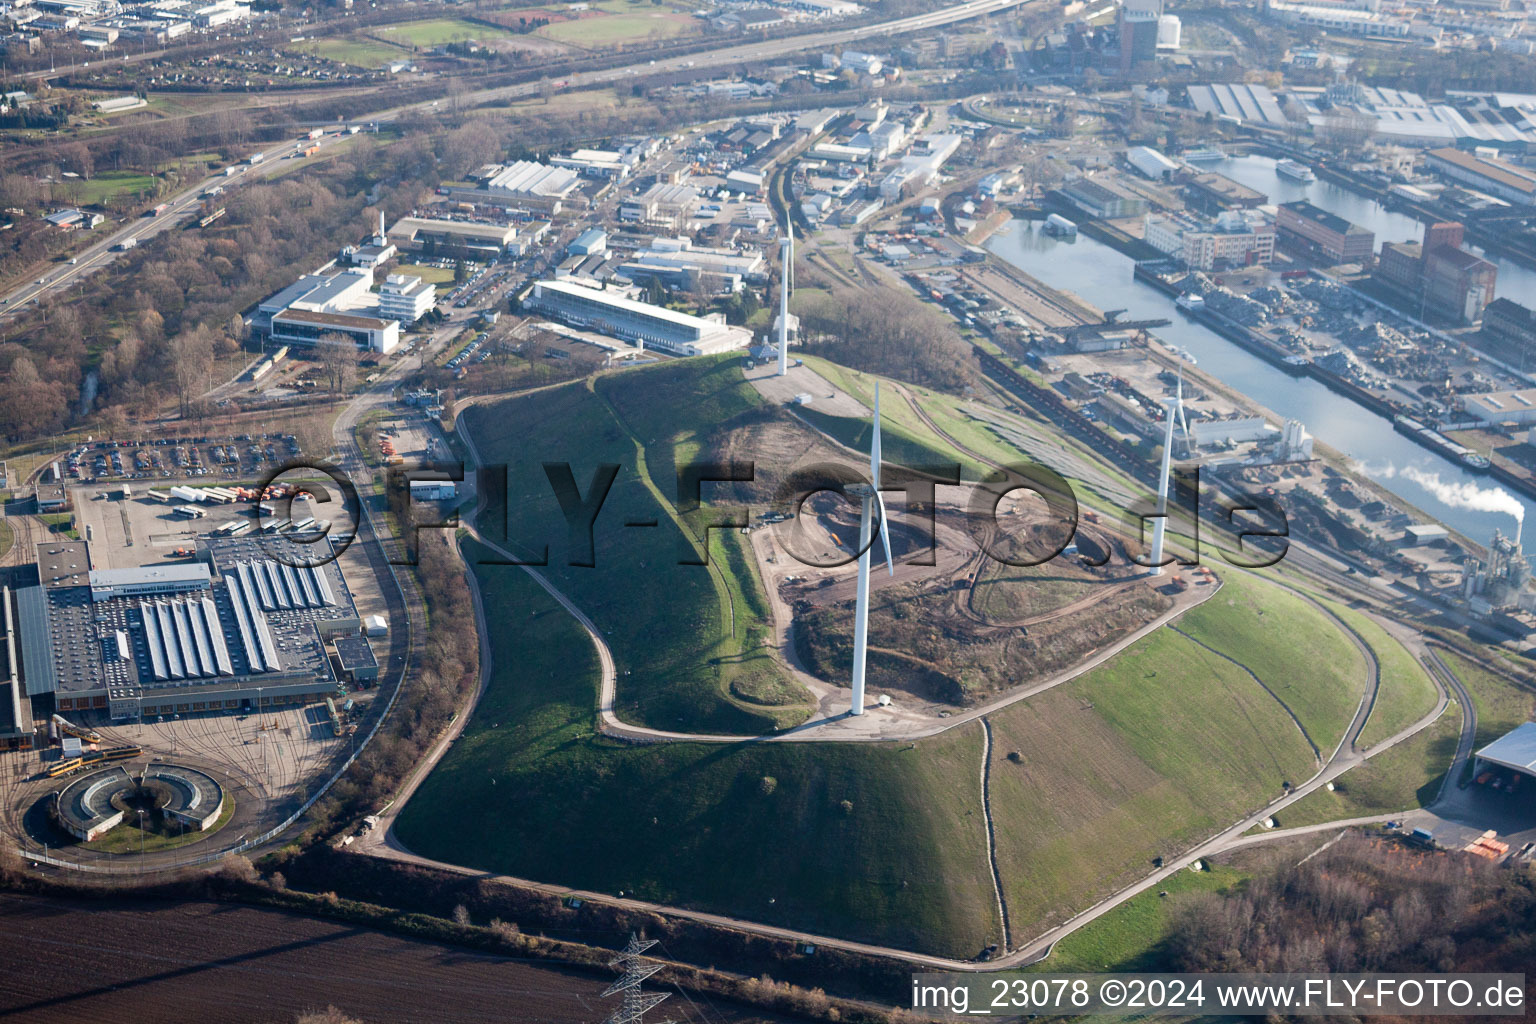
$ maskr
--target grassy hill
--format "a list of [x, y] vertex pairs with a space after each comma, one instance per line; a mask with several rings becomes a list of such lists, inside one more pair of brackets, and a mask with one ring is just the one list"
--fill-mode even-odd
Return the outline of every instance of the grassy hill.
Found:
[[994, 810], [999, 836], [999, 860], [1019, 941], [1152, 870], [1153, 857], [1167, 857], [1281, 794], [1283, 781], [1298, 782], [1314, 773], [1312, 752], [1281, 707], [1236, 666], [1165, 627], [1087, 675], [992, 715], [996, 757], [993, 778]]
[[[709, 566], [678, 563], [702, 560], [701, 534], [707, 509], [685, 525], [675, 513], [677, 463], [698, 453], [706, 433], [759, 411], [757, 394], [742, 381], [734, 361], [670, 364], [596, 381], [594, 388], [577, 383], [466, 411], [464, 417], [483, 461], [508, 466], [508, 502], [482, 516], [479, 528], [495, 541], [502, 515], [507, 523], [505, 546], [524, 559], [548, 557], [548, 574], [605, 632], [620, 664], [619, 714], [627, 720], [666, 729], [755, 735], [798, 723], [810, 714], [809, 695], [765, 652], [764, 598], [736, 530], [711, 530]], [[620, 467], [592, 531], [591, 567], [569, 563], [587, 560], [581, 537], [575, 546], [543, 464], [566, 464], [583, 498], [590, 496], [595, 471], [604, 463]], [[778, 707], [757, 704], [734, 695], [741, 692], [790, 694], [791, 704]], [[628, 523], [657, 524], [626, 529]]]
[[[398, 820], [399, 835], [416, 853], [520, 876], [708, 909], [806, 929], [970, 957], [1000, 934], [986, 860], [979, 778], [982, 732], [974, 723], [920, 744], [667, 744], [635, 746], [604, 740], [593, 729], [597, 667], [590, 643], [575, 622], [518, 568], [480, 564], [475, 574], [499, 626], [491, 635], [494, 676], [464, 735], [422, 786]], [[470, 544], [471, 559], [487, 552]]]
[[1324, 755], [1332, 754], [1357, 710], [1368, 683], [1365, 659], [1344, 632], [1313, 604], [1254, 574], [1229, 571], [1223, 574], [1224, 586], [1218, 594], [1180, 619], [1179, 627], [1211, 647], [1242, 663], [1286, 704]]
[[[973, 722], [916, 743], [622, 744], [595, 732], [597, 664], [586, 634], [523, 572], [472, 541], [465, 545], [488, 612], [493, 675], [466, 731], [405, 809], [397, 826], [404, 843], [421, 854], [478, 868], [915, 949], [968, 957], [999, 937], [980, 791], [982, 732]], [[1249, 666], [1324, 734], [1363, 685], [1333, 621], [1277, 586], [1228, 574], [1228, 587], [1180, 625], [1223, 656], [1166, 627], [1079, 679], [993, 714], [993, 802], [999, 860], [1017, 942], [1150, 869], [1152, 857], [1171, 855], [1311, 774], [1313, 755], [1281, 703], [1234, 662]], [[551, 389], [464, 413], [484, 460], [509, 462], [508, 546], [527, 553], [549, 546], [548, 574], [603, 630], [620, 670], [620, 712], [626, 719], [674, 729], [763, 732], [789, 707], [760, 707], [739, 697], [744, 679], [799, 690], [762, 651], [762, 590], [732, 531], [714, 531], [712, 568], [676, 565], [697, 537], [676, 522], [671, 499], [679, 461], [718, 450], [723, 436], [775, 417], [741, 381], [735, 361], [689, 359]], [[568, 460], [583, 495], [599, 462], [622, 467], [596, 525], [595, 569], [567, 566], [566, 526], [539, 463]], [[1279, 679], [1273, 670], [1298, 633], [1329, 657]], [[656, 518], [656, 528], [624, 529], [622, 523]]]

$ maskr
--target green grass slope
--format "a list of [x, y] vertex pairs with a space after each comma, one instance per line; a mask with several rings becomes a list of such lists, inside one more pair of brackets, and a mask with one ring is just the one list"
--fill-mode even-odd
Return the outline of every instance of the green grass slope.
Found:
[[1376, 700], [1360, 736], [1359, 746], [1368, 748], [1398, 733], [1432, 711], [1438, 699], [1438, 692], [1427, 672], [1415, 657], [1374, 620], [1362, 613], [1334, 602], [1328, 602], [1328, 607], [1370, 646], [1377, 659], [1380, 672], [1380, 685]]
[[1227, 570], [1220, 593], [1180, 618], [1177, 625], [1200, 641], [1244, 664], [1290, 708], [1324, 756], [1332, 753], [1353, 718], [1368, 684], [1366, 659], [1329, 617], [1301, 598], [1252, 574]]
[[[412, 850], [428, 856], [514, 875], [709, 910], [824, 933], [967, 957], [1000, 936], [986, 856], [979, 778], [982, 743], [980, 726], [968, 725], [917, 744], [822, 744], [786, 743], [626, 745], [605, 740], [593, 732], [597, 663], [589, 641], [578, 625], [518, 568], [483, 564], [475, 571], [496, 627], [490, 635], [494, 675], [464, 734], [424, 783], [398, 820], [398, 834]], [[487, 551], [469, 543], [471, 559]]]
[[[675, 508], [677, 452], [691, 457], [701, 441], [688, 424], [716, 427], [757, 411], [759, 400], [732, 360], [675, 362], [598, 380], [595, 391], [578, 382], [465, 412], [468, 429], [485, 463], [508, 465], [508, 501], [480, 516], [479, 529], [494, 541], [502, 514], [507, 522], [505, 547], [523, 559], [548, 555], [547, 575], [603, 629], [619, 663], [618, 714], [627, 721], [675, 730], [756, 735], [797, 724], [810, 714], [809, 697], [767, 652], [764, 597], [735, 531], [711, 530], [709, 566], [679, 563], [702, 558], [698, 539], [707, 509], [686, 525], [678, 521]], [[569, 531], [542, 463], [567, 463], [583, 498], [590, 495], [594, 471], [603, 463], [621, 467], [592, 529], [594, 567], [573, 566]], [[765, 706], [734, 695], [771, 692], [795, 695], [787, 706]], [[626, 528], [635, 522], [655, 522], [655, 527]]]
[[1017, 941], [1021, 941], [1151, 870], [1154, 856], [1168, 856], [1231, 823], [1282, 792], [1282, 783], [1312, 776], [1313, 754], [1282, 708], [1237, 667], [1169, 629], [1161, 629], [1094, 672], [990, 716], [994, 731], [993, 809], [998, 831], [998, 852]]

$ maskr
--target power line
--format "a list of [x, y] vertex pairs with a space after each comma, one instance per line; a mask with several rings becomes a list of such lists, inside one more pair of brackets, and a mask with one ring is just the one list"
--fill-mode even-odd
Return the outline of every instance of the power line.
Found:
[[[620, 970], [621, 976], [601, 994], [604, 998], [617, 994], [621, 994], [621, 1004], [604, 1024], [643, 1024], [643, 1016], [650, 1010], [668, 998], [671, 993], [644, 993], [641, 984], [664, 967], [661, 963], [644, 963], [641, 954], [657, 944], [658, 939], [642, 940], [632, 933], [626, 946], [609, 962], [609, 966]], [[662, 1024], [674, 1024], [669, 1021]]]

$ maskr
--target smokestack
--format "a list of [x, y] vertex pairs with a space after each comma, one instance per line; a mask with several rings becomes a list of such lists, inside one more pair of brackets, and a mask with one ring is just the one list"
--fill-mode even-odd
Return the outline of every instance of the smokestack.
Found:
[[1521, 537], [1523, 529], [1523, 518], [1517, 518], [1517, 529], [1514, 540], [1515, 547], [1517, 551], [1521, 551]]

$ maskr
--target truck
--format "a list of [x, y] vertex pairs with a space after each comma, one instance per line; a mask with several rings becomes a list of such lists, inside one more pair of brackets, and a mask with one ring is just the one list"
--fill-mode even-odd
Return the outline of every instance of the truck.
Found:
[[1434, 845], [1434, 836], [1432, 832], [1423, 828], [1414, 828], [1411, 832], [1409, 836], [1410, 841], [1423, 846], [1429, 847]]
[[168, 203], [159, 203], [146, 211], [146, 215], [152, 217], [157, 217], [165, 213], [168, 209]]
[[128, 237], [111, 246], [114, 251], [126, 251], [137, 246], [138, 242], [137, 237]]
[[250, 154], [247, 158], [247, 163], [252, 165], [260, 163], [265, 159], [265, 154], [262, 152], [257, 152]]

